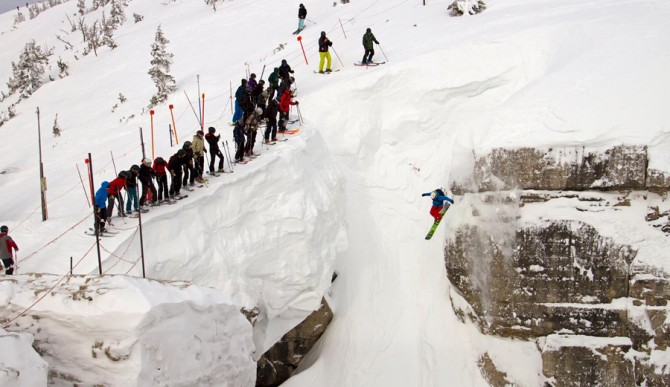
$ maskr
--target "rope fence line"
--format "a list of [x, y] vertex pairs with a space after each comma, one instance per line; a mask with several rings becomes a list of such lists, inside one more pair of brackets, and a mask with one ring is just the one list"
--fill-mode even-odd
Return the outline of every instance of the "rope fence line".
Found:
[[117, 259], [117, 261], [104, 271], [103, 274], [106, 274], [116, 266], [121, 261], [132, 264], [133, 262], [126, 259], [124, 259], [134, 239], [138, 232], [138, 229], [136, 229], [131, 238], [128, 242], [126, 248], [121, 255], [122, 256], [119, 256], [113, 253], [103, 246], [102, 244], [100, 245], [103, 250], [108, 253], [113, 257]]
[[63, 232], [33, 252], [28, 255], [24, 258], [21, 259], [21, 263], [23, 263], [33, 257], [39, 252], [55, 242], [83, 222], [88, 219], [90, 215], [86, 215], [85, 217]]
[[[3, 323], [2, 328], [6, 329], [15, 321], [19, 318], [23, 316], [29, 311], [33, 308], [56, 288], [63, 280], [71, 276], [70, 272], [69, 272], [61, 276], [61, 277], [51, 288], [44, 292], [44, 294], [37, 299], [30, 305], [18, 314], [12, 318]], [[95, 247], [96, 243], [94, 242], [89, 248], [83, 256], [79, 259], [75, 265], [73, 265], [73, 269], [89, 254], [91, 250]]]

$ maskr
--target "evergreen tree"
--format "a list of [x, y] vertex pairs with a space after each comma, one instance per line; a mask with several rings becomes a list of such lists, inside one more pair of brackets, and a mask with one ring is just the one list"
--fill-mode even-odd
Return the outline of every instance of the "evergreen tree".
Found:
[[150, 63], [151, 67], [148, 72], [158, 89], [156, 94], [151, 98], [150, 107], [166, 101], [169, 93], [176, 91], [176, 84], [174, 78], [169, 73], [172, 62], [173, 54], [167, 52], [165, 46], [170, 41], [166, 39], [159, 24], [156, 32], [155, 41], [151, 47], [151, 53], [152, 59]]
[[20, 55], [18, 64], [12, 62], [12, 76], [8, 81], [7, 85], [11, 94], [18, 92], [22, 98], [28, 97], [43, 84], [44, 80], [45, 69], [48, 64], [48, 57], [52, 54], [51, 50], [44, 50], [40, 47], [36, 45], [35, 41], [31, 41], [26, 44], [23, 51]]
[[119, 0], [112, 0], [111, 3], [110, 20], [112, 24], [114, 31], [121, 25], [125, 22], [126, 18], [123, 7], [123, 3]]
[[78, 12], [81, 16], [82, 15], [86, 14], [86, 11], [85, 0], [78, 0], [77, 5]]
[[113, 33], [115, 29], [114, 24], [111, 18], [106, 20], [104, 12], [103, 12], [101, 24], [102, 34], [102, 44], [106, 45], [112, 49], [116, 48], [117, 46], [113, 38]]

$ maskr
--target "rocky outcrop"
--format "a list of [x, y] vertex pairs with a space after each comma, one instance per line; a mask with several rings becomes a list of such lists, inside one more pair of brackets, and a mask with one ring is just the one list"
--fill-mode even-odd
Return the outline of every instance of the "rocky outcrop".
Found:
[[[548, 385], [670, 386], [670, 366], [667, 361], [670, 341], [670, 265], [663, 263], [670, 250], [670, 211], [665, 196], [670, 184], [667, 173], [648, 169], [647, 148], [640, 146], [619, 146], [601, 151], [583, 148], [499, 149], [476, 159], [471, 178], [453, 183], [452, 191], [463, 194], [449, 217], [461, 217], [462, 223], [449, 233], [444, 249], [447, 274], [460, 300], [451, 299], [458, 317], [473, 321], [485, 334], [536, 341], [544, 378]], [[510, 373], [483, 355], [480, 360], [481, 371], [493, 385], [515, 384]]]
[[557, 147], [542, 149], [535, 148], [495, 149], [485, 156], [476, 158], [471, 179], [453, 182], [452, 189], [457, 193], [491, 191], [517, 189], [536, 190], [562, 190], [581, 191], [585, 190], [646, 189], [666, 192], [670, 187], [670, 176], [666, 173], [653, 169], [648, 169], [648, 152], [646, 146], [618, 146], [603, 150], [593, 149], [583, 147]]
[[257, 376], [256, 387], [278, 386], [288, 379], [297, 367], [302, 359], [309, 351], [325, 331], [333, 317], [333, 313], [325, 299], [323, 299], [320, 308], [309, 315], [306, 319], [284, 335], [279, 342], [272, 346], [269, 350], [265, 352], [257, 362]]

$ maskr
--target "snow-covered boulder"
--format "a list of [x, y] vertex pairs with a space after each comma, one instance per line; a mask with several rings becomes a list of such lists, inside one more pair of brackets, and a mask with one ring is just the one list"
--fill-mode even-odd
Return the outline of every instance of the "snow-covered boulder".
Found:
[[251, 325], [225, 295], [219, 291], [182, 282], [161, 282], [125, 276], [76, 276], [64, 277], [34, 274], [0, 278], [0, 318], [11, 332], [30, 332], [35, 338], [34, 347], [49, 364], [49, 382], [91, 385], [143, 386], [154, 385], [194, 385], [247, 386], [255, 384], [256, 364], [251, 358], [253, 347]]
[[0, 328], [0, 386], [32, 387], [37, 386], [46, 386], [47, 380], [48, 365], [35, 351], [32, 347], [33, 341], [32, 335], [25, 333], [11, 333]]

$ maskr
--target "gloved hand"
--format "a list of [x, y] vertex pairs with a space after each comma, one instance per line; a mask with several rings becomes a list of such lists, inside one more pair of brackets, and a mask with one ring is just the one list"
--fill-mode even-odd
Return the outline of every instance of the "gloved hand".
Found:
[[174, 171], [170, 171], [171, 174], [174, 178], [176, 175]]

